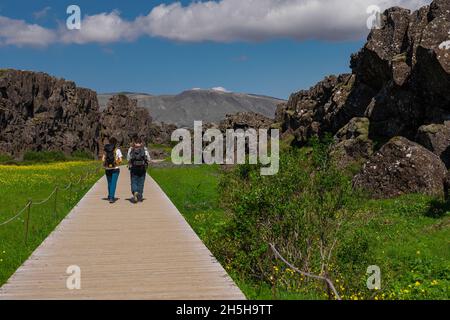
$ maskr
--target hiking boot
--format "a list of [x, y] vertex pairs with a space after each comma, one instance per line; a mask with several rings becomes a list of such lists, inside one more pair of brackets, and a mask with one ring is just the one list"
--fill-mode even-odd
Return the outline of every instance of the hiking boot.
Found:
[[115, 203], [115, 201], [112, 197], [111, 199], [110, 197], [109, 202], [111, 204]]
[[137, 192], [136, 191], [133, 195], [133, 197], [134, 203], [138, 203], [139, 201], [139, 193]]
[[139, 202], [143, 202], [143, 195], [141, 194], [139, 194]]

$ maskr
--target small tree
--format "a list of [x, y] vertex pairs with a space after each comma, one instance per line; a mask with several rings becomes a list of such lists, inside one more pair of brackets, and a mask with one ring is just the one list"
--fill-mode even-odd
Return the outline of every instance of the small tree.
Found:
[[[315, 275], [322, 279], [332, 279], [333, 275], [330, 267], [345, 223], [351, 218], [355, 201], [359, 198], [352, 189], [351, 180], [333, 165], [328, 156], [329, 143], [312, 140], [310, 147], [299, 150], [293, 150], [281, 155], [279, 174], [271, 177], [261, 177], [257, 168], [249, 166], [240, 166], [231, 174], [225, 176], [221, 183], [221, 187], [225, 206], [230, 215], [230, 223], [228, 227], [228, 241], [233, 243], [232, 250], [226, 250], [226, 254], [237, 269], [257, 279], [264, 279], [269, 282], [275, 261], [269, 243], [276, 249], [278, 254], [303, 273]], [[330, 297], [337, 294], [332, 292], [333, 286], [327, 285]]]

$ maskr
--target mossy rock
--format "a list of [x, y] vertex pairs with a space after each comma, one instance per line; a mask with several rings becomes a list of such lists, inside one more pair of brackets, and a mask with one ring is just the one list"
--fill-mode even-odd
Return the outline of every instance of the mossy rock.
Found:
[[295, 115], [296, 111], [294, 110], [287, 110], [286, 113], [287, 114], [290, 116], [291, 116]]
[[338, 82], [335, 87], [334, 92], [336, 92], [340, 90], [342, 91], [349, 92], [351, 91], [355, 83], [355, 77], [353, 76], [346, 81]]
[[6, 69], [0, 69], [0, 78], [5, 76], [6, 75], [8, 70]]
[[281, 130], [282, 128], [282, 123], [278, 122], [277, 123], [273, 123], [271, 126], [271, 129], [276, 129]]
[[280, 144], [280, 148], [281, 150], [285, 150], [290, 149], [295, 139], [295, 136], [291, 134], [287, 134], [281, 138]]
[[357, 118], [357, 120], [355, 123], [356, 129], [357, 127], [357, 132], [361, 134], [360, 135], [368, 137], [369, 133], [370, 122], [368, 118]]
[[369, 139], [369, 135], [370, 121], [368, 118], [363, 118], [355, 117], [350, 120], [344, 127], [340, 129], [336, 135], [336, 137], [341, 138], [343, 140], [347, 139], [343, 137], [346, 137], [350, 133], [355, 136], [364, 138]]
[[407, 53], [405, 52], [406, 53], [402, 53], [397, 55], [392, 58], [392, 61], [395, 62], [406, 62], [407, 60]]
[[419, 128], [420, 131], [424, 133], [435, 134], [436, 134], [442, 129], [443, 125], [441, 124], [429, 124], [431, 125], [426, 125]]

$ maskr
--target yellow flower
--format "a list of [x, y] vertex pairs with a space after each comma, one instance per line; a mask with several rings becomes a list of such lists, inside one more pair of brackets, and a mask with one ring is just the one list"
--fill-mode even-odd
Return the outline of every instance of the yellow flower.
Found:
[[422, 284], [418, 281], [416, 281], [415, 284], [416, 287], [421, 285]]
[[437, 280], [433, 280], [431, 283], [431, 285], [436, 286], [434, 285], [438, 285], [438, 281]]

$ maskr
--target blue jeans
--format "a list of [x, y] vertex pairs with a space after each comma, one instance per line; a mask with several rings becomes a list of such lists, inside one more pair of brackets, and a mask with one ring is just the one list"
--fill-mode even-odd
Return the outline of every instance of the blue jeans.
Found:
[[108, 183], [108, 199], [115, 199], [115, 196], [117, 184], [120, 172], [120, 169], [117, 169], [113, 170], [106, 170], [106, 176]]
[[139, 175], [133, 174], [131, 171], [131, 190], [133, 195], [136, 191], [141, 197], [143, 195], [145, 179], [146, 178], [146, 174]]

